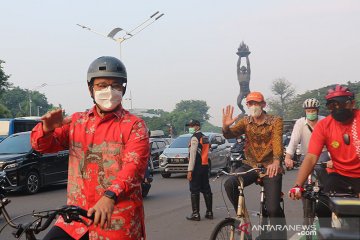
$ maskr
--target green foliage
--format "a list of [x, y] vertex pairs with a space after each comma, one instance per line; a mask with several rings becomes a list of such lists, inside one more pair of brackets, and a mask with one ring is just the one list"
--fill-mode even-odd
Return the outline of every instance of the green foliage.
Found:
[[195, 119], [199, 120], [202, 124], [202, 131], [213, 131], [220, 132], [219, 128], [214, 126], [207, 122], [210, 117], [211, 116], [207, 113], [209, 109], [205, 101], [199, 100], [184, 100], [179, 103], [177, 103], [175, 109], [171, 112], [166, 112], [162, 110], [156, 110], [152, 109], [147, 111], [147, 113], [157, 114], [161, 117], [142, 117], [146, 123], [149, 129], [154, 130], [156, 129], [164, 131], [165, 135], [170, 135], [170, 126], [172, 129], [173, 137], [184, 133], [188, 130], [184, 125], [191, 119]]
[[222, 128], [220, 127], [215, 126], [209, 123], [210, 122], [206, 122], [202, 125], [201, 130], [204, 132], [211, 132], [222, 133]]
[[286, 115], [290, 107], [289, 103], [291, 102], [295, 94], [295, 90], [292, 86], [290, 82], [283, 78], [273, 80], [271, 88], [272, 92], [276, 97], [270, 98], [268, 101], [268, 105], [270, 109], [269, 113], [273, 114], [278, 115], [284, 118], [288, 117]]
[[[326, 107], [326, 101], [325, 97], [327, 93], [328, 89], [332, 88], [336, 85], [334, 84], [317, 89], [308, 91], [302, 94], [298, 94], [289, 104], [290, 107], [286, 115], [288, 120], [292, 119], [296, 119], [301, 117], [304, 116], [304, 111], [302, 107], [303, 102], [308, 98], [315, 98], [319, 100], [320, 104], [320, 110], [319, 114], [324, 116], [328, 116], [329, 112]], [[360, 82], [347, 82], [349, 83], [343, 85], [349, 87], [351, 91], [355, 93], [355, 98], [357, 106], [359, 109], [360, 103], [360, 94], [356, 94], [360, 92]]]
[[190, 118], [194, 119], [198, 119], [200, 122], [203, 121], [208, 120], [210, 117], [208, 113], [207, 113], [209, 109], [209, 106], [207, 106], [206, 102], [201, 100], [183, 100], [179, 103], [177, 103], [174, 111], [178, 112], [182, 112], [189, 116], [189, 120]]
[[12, 116], [11, 112], [10, 111], [7, 107], [0, 103], [0, 118], [11, 118]]
[[4, 60], [0, 60], [0, 97], [10, 86], [11, 88], [11, 83], [8, 82], [8, 80], [10, 76], [5, 74], [5, 72], [3, 70], [2, 64], [6, 62], [2, 61]]
[[0, 99], [3, 104], [10, 110], [13, 117], [18, 117], [29, 116], [30, 112], [30, 97], [31, 99], [31, 112], [33, 116], [37, 115], [39, 109], [39, 115], [42, 115], [50, 109], [54, 107], [46, 101], [48, 100], [45, 95], [36, 91], [30, 91], [26, 89], [25, 90], [18, 87], [12, 89], [4, 92]]

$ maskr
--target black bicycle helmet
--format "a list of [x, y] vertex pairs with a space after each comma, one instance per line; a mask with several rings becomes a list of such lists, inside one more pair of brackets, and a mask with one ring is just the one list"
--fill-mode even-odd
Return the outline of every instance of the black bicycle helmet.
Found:
[[127, 74], [125, 66], [120, 60], [114, 57], [108, 56], [102, 56], [93, 61], [90, 65], [88, 69], [87, 76], [87, 80], [88, 86], [91, 86], [94, 78], [101, 77], [112, 77], [116, 78], [122, 83], [124, 88], [123, 95], [124, 95], [126, 91], [127, 79]]

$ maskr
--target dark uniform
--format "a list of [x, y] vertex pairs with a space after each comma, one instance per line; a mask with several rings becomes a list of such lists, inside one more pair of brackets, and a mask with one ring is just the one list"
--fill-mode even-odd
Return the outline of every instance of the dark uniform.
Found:
[[[187, 219], [190, 220], [200, 221], [199, 207], [200, 197], [200, 192], [203, 193], [204, 198], [207, 210], [204, 218], [213, 219], [212, 204], [212, 194], [209, 182], [209, 168], [208, 163], [209, 143], [209, 138], [202, 133], [198, 130], [193, 135], [190, 140], [189, 147], [189, 164], [188, 171], [191, 172], [191, 179], [189, 183], [190, 191], [191, 193], [192, 213]], [[199, 122], [195, 120], [191, 120], [187, 126], [200, 126]], [[195, 152], [196, 147], [196, 153], [195, 157], [193, 156]]]

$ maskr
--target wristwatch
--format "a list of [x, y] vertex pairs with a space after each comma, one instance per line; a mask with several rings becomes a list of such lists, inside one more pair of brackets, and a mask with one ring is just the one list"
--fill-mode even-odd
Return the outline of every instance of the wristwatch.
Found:
[[104, 197], [105, 196], [115, 201], [116, 203], [117, 198], [116, 193], [110, 190], [106, 190], [104, 193]]

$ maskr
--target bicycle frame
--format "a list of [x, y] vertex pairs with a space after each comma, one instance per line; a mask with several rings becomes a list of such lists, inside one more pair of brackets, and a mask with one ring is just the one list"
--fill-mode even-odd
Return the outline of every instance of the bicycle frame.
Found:
[[[247, 230], [246, 229], [242, 229], [242, 226], [246, 227], [248, 225], [251, 230], [251, 223], [249, 215], [245, 204], [244, 187], [243, 179], [240, 174], [238, 177], [239, 183], [240, 183], [238, 187], [239, 193], [237, 210], [237, 214], [236, 218], [239, 220], [240, 232], [240, 239], [245, 239], [245, 234]], [[235, 233], [235, 231], [232, 231], [230, 239], [234, 239]], [[251, 237], [251, 233], [250, 231], [250, 235]]]
[[[239, 189], [238, 203], [236, 211], [236, 218], [227, 218], [219, 223], [217, 227], [214, 230], [211, 237], [212, 239], [216, 239], [215, 238], [222, 227], [221, 223], [227, 223], [224, 225], [228, 225], [230, 219], [232, 223], [230, 230], [230, 240], [240, 239], [241, 240], [252, 238], [251, 231], [252, 227], [250, 219], [245, 203], [244, 188], [244, 184], [243, 179], [241, 175], [254, 171], [264, 171], [264, 168], [254, 168], [245, 172], [237, 173], [228, 173], [224, 171], [220, 171], [224, 174], [230, 176], [235, 176], [239, 179], [238, 191]], [[262, 187], [262, 193], [261, 197], [262, 201], [265, 201], [264, 194], [264, 190]], [[217, 178], [220, 176], [218, 174]], [[248, 229], [250, 230], [248, 233]]]

